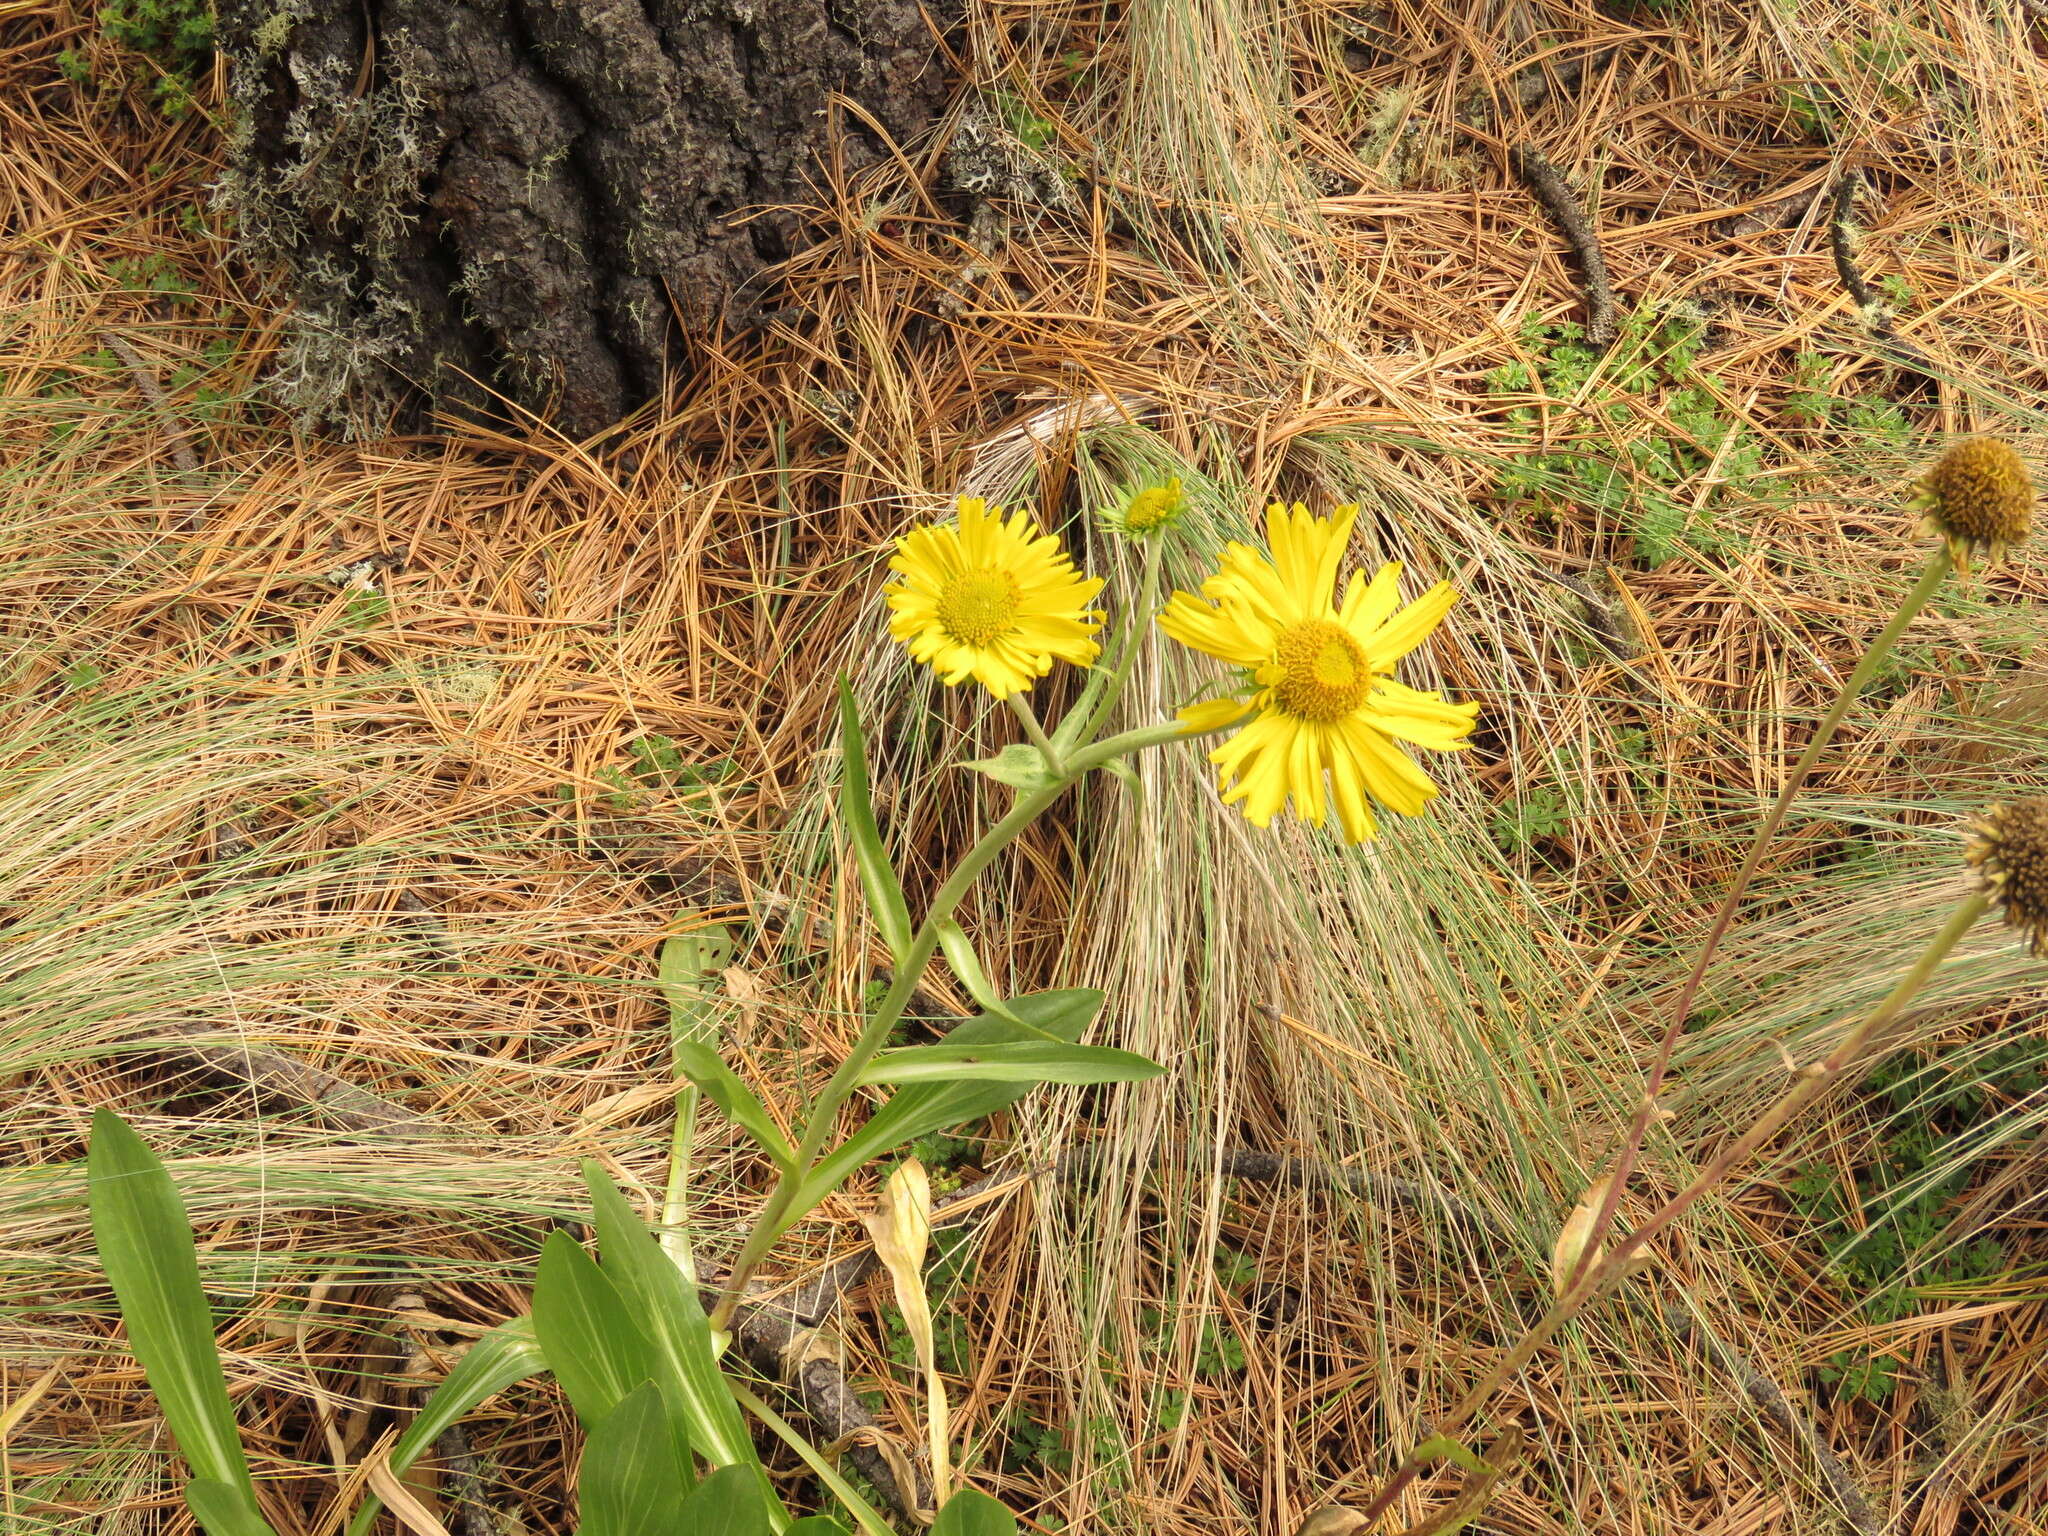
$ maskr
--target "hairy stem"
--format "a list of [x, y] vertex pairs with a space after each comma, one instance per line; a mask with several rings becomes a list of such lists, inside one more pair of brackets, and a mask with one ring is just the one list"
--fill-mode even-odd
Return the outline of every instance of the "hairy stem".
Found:
[[1065, 768], [1060, 751], [1048, 736], [1026, 697], [1021, 693], [1013, 693], [1004, 700], [1019, 721], [1029, 741], [1037, 749], [1049, 772], [1057, 777], [1065, 774]]
[[1128, 632], [1124, 636], [1115, 670], [1099, 701], [1089, 713], [1077, 738], [1080, 744], [1091, 742], [1104, 727], [1132, 672], [1145, 632], [1153, 622], [1157, 609], [1161, 559], [1161, 540], [1149, 537], [1143, 544], [1140, 595]]
[[[1836, 1082], [1882, 1037], [1962, 938], [1989, 908], [1989, 897], [1975, 893], [1964, 901], [1886, 997], [1819, 1062], [1799, 1072], [1797, 1082], [1719, 1153], [1685, 1187], [1604, 1255], [1597, 1255], [1546, 1314], [1431, 1428], [1436, 1435], [1456, 1435], [1507, 1384], [1568, 1321], [1622, 1278], [1648, 1242], [1719, 1184], [1791, 1119]], [[1367, 1527], [1383, 1514], [1420, 1470], [1419, 1464], [1405, 1463], [1360, 1514]]]
[[1918, 615], [1953, 567], [1952, 553], [1944, 543], [1931, 557], [1925, 570], [1844, 683], [1785, 780], [1771, 808], [1753, 836], [1746, 857], [1716, 911], [1691, 970], [1677, 995], [1644, 1086], [1644, 1092], [1619, 1151], [1583, 1252], [1569, 1279], [1576, 1280], [1592, 1258], [1632, 1175], [1667, 1078], [1672, 1057], [1709, 966], [1761, 864], [1766, 848], [1782, 825], [1797, 794], [1848, 711], [1911, 621]]

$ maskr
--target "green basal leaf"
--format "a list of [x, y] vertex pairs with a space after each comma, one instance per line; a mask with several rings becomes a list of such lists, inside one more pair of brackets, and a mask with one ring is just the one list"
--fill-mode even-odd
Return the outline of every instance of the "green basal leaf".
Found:
[[533, 1322], [536, 1338], [550, 1370], [560, 1382], [586, 1432], [601, 1424], [640, 1383], [647, 1380], [655, 1346], [618, 1289], [574, 1239], [560, 1231], [551, 1234], [544, 1244], [533, 1295]]
[[[450, 1427], [475, 1407], [513, 1383], [546, 1373], [548, 1366], [537, 1341], [531, 1317], [517, 1317], [484, 1333], [465, 1351], [444, 1380], [435, 1388], [393, 1447], [387, 1462], [395, 1475], [405, 1472]], [[372, 1493], [351, 1519], [347, 1536], [365, 1536], [382, 1507], [382, 1501]]]
[[899, 965], [911, 950], [912, 928], [904, 895], [881, 838], [873, 810], [868, 775], [865, 738], [851, 691], [843, 676], [838, 687], [843, 761], [840, 801], [862, 883], [877, 928]]
[[655, 1349], [650, 1372], [686, 1425], [689, 1442], [711, 1464], [759, 1467], [750, 1434], [716, 1361], [709, 1324], [698, 1294], [597, 1164], [585, 1161], [582, 1172], [593, 1203], [603, 1271], [649, 1335]]
[[679, 1455], [659, 1389], [649, 1380], [627, 1395], [602, 1423], [590, 1431], [577, 1482], [577, 1497], [581, 1517], [577, 1536], [649, 1536], [671, 1525], [676, 1509], [688, 1498], [691, 1480], [685, 1459]]
[[970, 1045], [943, 1044], [881, 1052], [859, 1078], [866, 1085], [903, 1084], [957, 1080], [1068, 1084], [1073, 1085], [1146, 1080], [1161, 1075], [1165, 1068], [1143, 1056], [1121, 1050], [1033, 1040], [1006, 1044]]
[[671, 1528], [680, 1536], [772, 1536], [768, 1516], [756, 1487], [757, 1478], [741, 1467], [726, 1467], [708, 1476], [682, 1505]]
[[678, 1068], [730, 1119], [748, 1133], [780, 1166], [787, 1168], [794, 1163], [794, 1151], [754, 1094], [712, 1047], [697, 1042], [677, 1041], [673, 1047]]
[[276, 1536], [274, 1529], [262, 1519], [251, 1501], [253, 1496], [232, 1485], [207, 1478], [197, 1478], [187, 1484], [184, 1493], [186, 1503], [208, 1536]]
[[[212, 1313], [201, 1285], [193, 1236], [185, 1208], [161, 1161], [115, 1113], [103, 1108], [95, 1113], [87, 1160], [89, 1213], [100, 1260], [118, 1300], [129, 1341], [180, 1449], [200, 1483], [211, 1483], [231, 1492], [254, 1525], [244, 1528], [269, 1531], [256, 1512], [253, 1487], [216, 1346]], [[204, 1494], [217, 1514], [222, 1506], [212, 1494]]]
[[974, 1489], [962, 1489], [946, 1501], [932, 1528], [932, 1536], [1014, 1536], [1018, 1528], [1014, 1515], [991, 1496]]
[[1014, 1017], [1001, 996], [988, 977], [977, 952], [964, 930], [955, 920], [947, 919], [937, 925], [940, 946], [955, 974], [976, 1003], [993, 1014], [1008, 1018]]
[[[1031, 1083], [960, 1081], [944, 1083], [920, 1083], [902, 1087], [872, 1114], [868, 1122], [820, 1159], [800, 1186], [784, 1226], [800, 1218], [859, 1168], [921, 1136], [994, 1114], [1030, 1091]], [[1101, 1007], [1104, 995], [1095, 989], [1070, 989], [1017, 996], [1008, 1001], [1014, 1020], [984, 1015], [965, 1021], [948, 1033], [944, 1044], [958, 1046], [988, 1046], [1051, 1039], [1071, 1043], [1080, 1037]]]
[[979, 772], [1000, 783], [1023, 792], [1044, 788], [1056, 782], [1038, 748], [1030, 743], [1017, 743], [1005, 747], [994, 757], [964, 762], [959, 766]]
[[721, 924], [671, 936], [661, 947], [657, 981], [668, 1007], [671, 1035], [674, 1040], [715, 1043], [718, 1035], [719, 1001], [708, 983], [732, 963], [736, 948], [730, 929]]

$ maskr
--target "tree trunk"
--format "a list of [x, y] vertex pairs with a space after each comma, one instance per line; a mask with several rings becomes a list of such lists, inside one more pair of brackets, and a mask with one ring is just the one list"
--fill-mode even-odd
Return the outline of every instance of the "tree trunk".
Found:
[[[220, 43], [230, 58], [235, 120], [222, 192], [251, 256], [283, 267], [294, 307], [275, 385], [281, 400], [310, 422], [370, 433], [417, 414], [422, 405], [491, 413], [494, 392], [578, 435], [598, 430], [653, 396], [683, 337], [726, 313], [759, 305], [749, 281], [800, 241], [798, 222], [772, 205], [808, 199], [830, 92], [844, 92], [901, 142], [933, 119], [948, 88], [934, 25], [950, 26], [959, 9], [930, 19], [917, 0], [220, 0]], [[847, 154], [856, 163], [879, 152], [854, 113]]]

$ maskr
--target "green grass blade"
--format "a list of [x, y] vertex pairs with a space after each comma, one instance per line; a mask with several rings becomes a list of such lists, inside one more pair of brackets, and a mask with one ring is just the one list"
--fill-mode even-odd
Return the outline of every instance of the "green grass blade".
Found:
[[95, 1113], [88, 1157], [88, 1188], [92, 1226], [101, 1262], [117, 1296], [131, 1345], [180, 1448], [197, 1478], [232, 1489], [254, 1519], [253, 1487], [216, 1347], [212, 1314], [200, 1283], [194, 1240], [183, 1203], [161, 1162], [118, 1116], [104, 1108]]
[[[852, 1515], [864, 1536], [896, 1536], [891, 1525], [839, 1472], [831, 1459], [825, 1456], [772, 1408], [742, 1383], [735, 1381], [732, 1388], [735, 1398], [808, 1466], [821, 1483]], [[799, 1528], [809, 1522], [798, 1522]]]

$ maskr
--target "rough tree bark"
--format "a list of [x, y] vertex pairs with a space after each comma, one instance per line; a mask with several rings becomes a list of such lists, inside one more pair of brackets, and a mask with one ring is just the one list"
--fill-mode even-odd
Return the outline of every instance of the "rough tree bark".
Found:
[[[373, 432], [428, 405], [489, 411], [493, 390], [576, 435], [598, 430], [653, 395], [682, 335], [727, 311], [760, 303], [749, 282], [801, 238], [790, 216], [750, 210], [808, 197], [831, 92], [846, 93], [901, 142], [934, 118], [948, 90], [937, 35], [958, 19], [954, 0], [516, 0], [220, 0], [219, 38], [230, 59], [235, 120], [222, 192], [252, 257], [282, 267], [293, 307], [275, 389], [304, 420]], [[854, 163], [880, 152], [855, 114], [846, 115]]]

